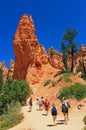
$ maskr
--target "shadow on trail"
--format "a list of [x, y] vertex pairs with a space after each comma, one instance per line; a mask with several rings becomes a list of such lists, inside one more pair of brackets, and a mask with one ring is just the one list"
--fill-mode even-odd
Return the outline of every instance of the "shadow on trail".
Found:
[[57, 120], [57, 124], [64, 124], [65, 121], [63, 120]]
[[51, 127], [55, 125], [53, 124], [48, 124], [47, 126]]
[[47, 114], [42, 114], [43, 116], [47, 116]]
[[52, 124], [49, 124], [46, 126], [50, 127], [60, 125], [64, 124], [64, 120], [57, 120], [57, 121], [56, 125]]
[[33, 112], [31, 111], [26, 111], [29, 112]]

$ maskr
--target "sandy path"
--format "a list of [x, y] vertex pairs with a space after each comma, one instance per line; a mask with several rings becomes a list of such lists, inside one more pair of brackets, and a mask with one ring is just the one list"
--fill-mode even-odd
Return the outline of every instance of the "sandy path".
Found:
[[28, 112], [28, 106], [24, 106], [22, 110], [24, 113], [25, 117], [23, 121], [18, 125], [8, 130], [29, 130], [29, 128], [32, 128], [32, 130], [58, 130], [56, 129], [61, 130], [82, 130], [80, 129], [84, 127], [84, 124], [82, 120], [84, 115], [86, 114], [86, 107], [85, 107], [80, 110], [74, 109], [69, 115], [69, 120], [67, 125], [63, 124], [60, 124], [62, 123], [58, 121], [63, 119], [63, 115], [59, 114], [57, 118], [57, 122], [58, 124], [57, 126], [53, 126], [53, 122], [52, 117], [50, 113], [49, 114], [48, 116], [44, 116], [45, 111], [43, 110], [44, 111], [39, 111], [37, 110], [38, 108], [37, 104], [35, 102], [33, 108], [32, 112]]

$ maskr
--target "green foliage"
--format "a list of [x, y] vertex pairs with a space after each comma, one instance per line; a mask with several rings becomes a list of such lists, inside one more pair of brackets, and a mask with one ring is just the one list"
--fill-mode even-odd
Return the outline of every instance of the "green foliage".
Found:
[[22, 113], [21, 112], [21, 106], [19, 102], [12, 102], [9, 106], [8, 104], [8, 109], [7, 113], [4, 114], [0, 116], [0, 130], [5, 130], [16, 125], [21, 122], [21, 121], [24, 117]]
[[45, 80], [44, 86], [46, 86], [50, 84], [51, 82], [52, 84], [52, 80], [50, 79], [46, 81]]
[[30, 89], [29, 84], [28, 85], [25, 81], [21, 80], [18, 81], [17, 79], [14, 83], [14, 89], [16, 93], [16, 100], [20, 102], [21, 102], [22, 106], [23, 105], [27, 98], [30, 93]]
[[62, 57], [64, 65], [66, 70], [68, 70], [68, 66], [67, 62], [68, 58], [67, 56], [68, 52], [67, 54], [67, 48], [65, 44], [63, 43], [62, 42], [61, 47], [63, 53]]
[[83, 77], [83, 81], [84, 79], [86, 82], [86, 75], [84, 75]]
[[84, 130], [86, 130], [86, 127], [84, 127]]
[[58, 80], [54, 81], [52, 81], [52, 86], [55, 86], [58, 82]]
[[84, 85], [82, 85], [78, 83], [77, 83], [73, 85], [72, 85], [69, 87], [65, 87], [61, 89], [57, 95], [57, 97], [59, 97], [62, 101], [63, 96], [65, 98], [74, 98], [78, 100], [80, 100], [86, 97], [86, 86]]
[[86, 125], [86, 114], [83, 119], [84, 124]]
[[68, 63], [67, 65], [68, 54], [72, 55], [71, 56], [71, 62], [72, 60], [71, 65], [71, 70], [69, 71], [73, 72], [74, 56], [73, 58], [75, 52], [77, 52], [77, 45], [75, 41], [74, 40], [78, 34], [79, 33], [75, 30], [69, 29], [68, 28], [65, 35], [64, 35], [62, 39], [63, 39], [63, 42], [61, 44], [61, 48], [63, 52], [63, 62], [66, 69], [67, 71], [68, 69]]
[[10, 105], [13, 100], [15, 102], [18, 101], [23, 105], [27, 98], [27, 97], [30, 93], [30, 89], [29, 84], [28, 84], [24, 81], [23, 80], [19, 80], [13, 81], [13, 79], [11, 78], [9, 78], [6, 84], [4, 84], [1, 90], [0, 99], [0, 114], [5, 113], [3, 112], [7, 111], [7, 106], [9, 103]]
[[60, 80], [61, 79], [53, 81], [50, 79], [46, 81], [45, 80], [44, 86], [46, 86], [50, 84], [53, 86], [55, 86]]
[[53, 48], [52, 47], [49, 53], [51, 59], [53, 57], [55, 53]]
[[69, 78], [73, 75], [74, 75], [74, 73], [66, 71], [60, 79], [63, 79], [67, 82], [71, 82], [73, 81]]
[[83, 71], [83, 67], [81, 66], [79, 66], [76, 70], [77, 74], [78, 72], [82, 72]]
[[57, 72], [54, 76], [54, 78], [66, 72], [63, 70], [59, 72]]
[[[75, 30], [73, 30], [69, 28], [66, 30], [66, 34], [63, 36], [63, 40], [64, 40], [70, 43], [70, 42], [74, 40], [78, 34], [79, 33]], [[73, 46], [74, 47], [75, 47], [74, 43]]]
[[14, 81], [10, 76], [6, 83], [3, 83], [3, 73], [1, 69], [0, 70], [0, 130], [5, 130], [19, 123], [24, 118], [22, 113], [21, 112], [21, 105], [23, 105], [26, 101], [27, 97], [30, 93], [30, 88], [29, 84], [28, 84], [24, 81], [22, 80], [18, 80]]
[[[44, 86], [46, 86], [50, 84], [53, 86], [54, 86], [60, 81], [63, 79], [65, 79], [66, 82], [72, 82], [71, 78], [70, 80], [71, 75], [74, 75], [74, 73], [68, 71], [64, 72], [66, 71], [63, 71], [59, 73], [64, 75], [63, 76], [56, 80], [53, 80], [53, 81], [50, 79], [46, 81], [45, 80]], [[58, 76], [58, 72], [55, 76], [54, 74], [54, 77]]]
[[64, 96], [64, 98], [70, 98], [71, 94], [70, 96], [70, 91], [69, 87], [65, 87], [60, 90], [59, 91], [57, 95], [58, 99], [59, 97], [61, 101], [62, 100]]
[[59, 80], [52, 81], [52, 86], [55, 86], [60, 80], [61, 82], [61, 78], [57, 79]]

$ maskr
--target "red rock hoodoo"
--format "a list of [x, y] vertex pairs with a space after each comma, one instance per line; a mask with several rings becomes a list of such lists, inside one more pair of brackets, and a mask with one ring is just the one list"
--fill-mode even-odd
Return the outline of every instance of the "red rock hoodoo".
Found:
[[47, 54], [43, 46], [40, 44], [39, 43], [36, 37], [35, 32], [34, 23], [31, 16], [30, 17], [26, 14], [22, 16], [20, 21], [19, 22], [18, 27], [16, 33], [14, 37], [13, 45], [14, 49], [15, 60], [14, 73], [13, 78], [16, 79], [23, 79], [25, 80], [27, 76], [28, 70], [28, 68], [32, 66], [38, 68], [39, 66], [40, 68], [42, 64], [46, 64], [48, 61]]

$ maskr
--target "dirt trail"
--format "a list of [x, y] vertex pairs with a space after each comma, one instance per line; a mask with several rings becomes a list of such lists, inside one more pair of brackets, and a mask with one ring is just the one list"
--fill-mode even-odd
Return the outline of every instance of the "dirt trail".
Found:
[[61, 124], [60, 120], [63, 120], [63, 115], [61, 114], [58, 115], [57, 120], [57, 124], [58, 122], [57, 126], [53, 126], [53, 122], [51, 114], [49, 112], [49, 115], [47, 116], [44, 115], [45, 111], [44, 110], [42, 111], [38, 111], [38, 107], [36, 103], [34, 101], [34, 104], [32, 112], [28, 112], [28, 106], [24, 106], [22, 109], [23, 112], [25, 116], [24, 120], [19, 124], [18, 125], [14, 127], [9, 129], [10, 130], [30, 130], [28, 129], [32, 128], [32, 130], [58, 130], [56, 129], [61, 130], [81, 130], [84, 126], [84, 124], [82, 120], [84, 115], [86, 114], [86, 106], [81, 109], [82, 110], [77, 110], [77, 108], [76, 108], [69, 113], [69, 120], [67, 125], [63, 124]]

